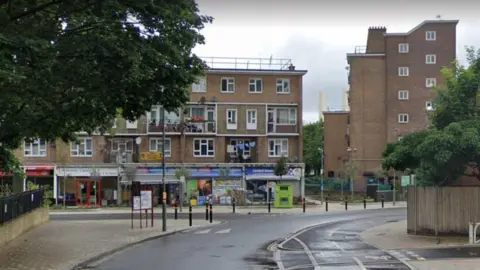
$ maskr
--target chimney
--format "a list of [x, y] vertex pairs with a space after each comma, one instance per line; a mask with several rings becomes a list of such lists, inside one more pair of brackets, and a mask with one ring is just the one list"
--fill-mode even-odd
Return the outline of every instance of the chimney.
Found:
[[378, 26], [379, 27], [370, 27], [368, 30], [368, 35], [367, 42], [366, 53], [385, 53], [385, 39], [384, 35], [386, 32], [386, 27], [382, 27]]

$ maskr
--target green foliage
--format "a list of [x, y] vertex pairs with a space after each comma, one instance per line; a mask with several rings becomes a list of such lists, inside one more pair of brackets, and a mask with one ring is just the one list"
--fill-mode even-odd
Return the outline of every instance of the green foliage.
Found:
[[[49, 208], [52, 202], [51, 198], [53, 198], [53, 191], [50, 186], [47, 185], [42, 187], [44, 190], [44, 196], [42, 204], [42, 207], [47, 208]], [[30, 191], [41, 189], [41, 187], [37, 184], [32, 183], [30, 180], [28, 183], [27, 181], [27, 190]]]
[[345, 176], [349, 178], [349, 179], [353, 181], [355, 178], [357, 172], [357, 168], [355, 162], [351, 160], [349, 160], [344, 164], [343, 169]]
[[[322, 167], [322, 155], [323, 147], [324, 135], [323, 124], [322, 120], [317, 122], [308, 124], [303, 126], [303, 151], [305, 166], [305, 172], [307, 173], [313, 170], [316, 175], [320, 175]], [[322, 151], [319, 151], [320, 148]]]
[[0, 134], [0, 161], [6, 170], [17, 167], [17, 161], [10, 151], [20, 147], [24, 139], [41, 138], [52, 141], [59, 137], [68, 142], [75, 139], [75, 132], [82, 131], [90, 133], [97, 131], [107, 133], [118, 111], [122, 117], [133, 121], [156, 104], [162, 104], [168, 109], [181, 107], [188, 99], [187, 89], [205, 69], [205, 63], [191, 52], [196, 45], [204, 43], [204, 37], [199, 33], [203, 26], [212, 21], [211, 17], [199, 15], [198, 5], [193, 0], [137, 0], [133, 1], [99, 0], [88, 1], [78, 0], [49, 0], [41, 1], [19, 0], [2, 0], [0, 4]]
[[431, 129], [415, 132], [404, 136], [402, 140], [388, 145], [383, 155], [382, 168], [387, 169], [393, 168], [400, 171], [410, 170], [416, 174], [417, 183], [421, 185], [448, 185], [454, 183], [460, 176], [465, 175], [475, 177], [480, 181], [480, 105], [480, 50], [475, 50], [470, 47], [467, 51], [469, 67], [462, 67], [456, 61], [451, 68], [443, 68], [442, 73], [445, 81], [445, 85], [436, 89], [436, 98], [434, 104], [435, 110], [430, 113]]
[[282, 176], [287, 174], [288, 172], [287, 161], [286, 157], [282, 156], [277, 162], [274, 169], [274, 174], [277, 176], [283, 177]]
[[182, 176], [186, 178], [190, 176], [190, 170], [186, 169], [188, 168], [180, 167], [175, 170], [175, 175], [176, 179], [180, 179]]

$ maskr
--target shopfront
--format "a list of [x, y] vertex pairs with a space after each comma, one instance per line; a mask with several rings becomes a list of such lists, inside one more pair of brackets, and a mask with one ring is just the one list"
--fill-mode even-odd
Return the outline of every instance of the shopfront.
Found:
[[24, 189], [28, 191], [28, 183], [39, 185], [40, 187], [53, 190], [53, 196], [51, 199], [55, 198], [57, 194], [55, 189], [57, 188], [54, 180], [55, 176], [56, 165], [25, 165], [24, 168], [26, 177], [24, 185]]
[[[154, 198], [154, 204], [162, 204], [163, 184], [163, 171], [162, 167], [138, 167], [136, 170], [136, 174], [135, 181], [139, 181], [142, 185], [142, 189], [146, 189], [151, 190]], [[167, 197], [167, 204], [172, 205], [181, 200], [182, 184], [180, 180], [175, 177], [177, 168], [170, 168], [166, 167], [165, 170], [165, 181]], [[122, 179], [122, 183], [125, 187], [122, 196], [122, 200], [126, 202], [129, 201], [130, 195], [130, 191], [129, 183], [128, 179]]]
[[186, 187], [187, 185], [187, 197], [193, 205], [204, 205], [211, 197], [214, 204], [231, 204], [232, 196], [232, 192], [241, 187], [241, 180], [243, 175], [242, 168], [232, 168], [226, 169], [227, 175], [221, 172], [222, 169], [218, 168], [190, 168], [190, 176], [187, 180]]
[[99, 167], [91, 168], [66, 167], [66, 168], [57, 168], [58, 203], [63, 204], [64, 199], [66, 205], [73, 206], [84, 206], [89, 207], [93, 206], [97, 207], [117, 204], [116, 203], [118, 194], [117, 195], [118, 168], [103, 168]]
[[267, 197], [268, 185], [271, 189], [270, 197], [272, 201], [275, 196], [274, 192], [276, 183], [288, 184], [292, 185], [293, 189], [294, 196], [302, 196], [301, 180], [302, 180], [301, 174], [302, 172], [301, 168], [289, 168], [287, 175], [283, 175], [282, 177], [275, 175], [273, 167], [247, 167], [245, 170], [245, 176], [247, 184], [247, 199], [252, 202], [261, 201], [266, 201]]

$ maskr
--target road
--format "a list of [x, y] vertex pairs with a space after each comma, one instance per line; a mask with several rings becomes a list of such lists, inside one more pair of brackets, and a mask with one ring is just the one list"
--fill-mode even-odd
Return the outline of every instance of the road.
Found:
[[[124, 251], [104, 260], [98, 264], [89, 268], [101, 270], [145, 269], [190, 269], [201, 270], [224, 269], [235, 270], [254, 269], [293, 269], [316, 270], [315, 266], [322, 265], [322, 269], [332, 269], [327, 266], [337, 269], [363, 269], [358, 260], [365, 262], [367, 266], [374, 266], [367, 261], [377, 262], [376, 265], [392, 265], [396, 267], [391, 269], [409, 269], [398, 260], [392, 258], [389, 254], [362, 243], [358, 237], [358, 233], [367, 228], [393, 221], [404, 219], [406, 214], [406, 209], [390, 209], [388, 210], [371, 210], [334, 213], [281, 215], [275, 216], [245, 216], [214, 227], [195, 230], [145, 243]], [[278, 246], [285, 250], [279, 250], [273, 242], [277, 242]], [[300, 230], [309, 226], [309, 230]]]
[[[50, 220], [116, 220], [124, 220], [131, 219], [131, 213], [107, 213], [103, 214], [91, 213], [76, 213], [74, 214], [58, 214], [50, 215]], [[221, 213], [214, 213], [213, 219], [218, 220], [223, 220], [227, 221], [232, 220], [239, 220], [244, 219], [245, 215], [243, 214]], [[205, 219], [205, 213], [196, 212], [191, 214], [194, 221], [198, 219]], [[283, 215], [272, 213], [271, 214], [265, 213], [253, 213], [249, 216], [253, 217], [272, 216]], [[182, 212], [184, 213], [178, 213], [178, 219], [188, 219], [188, 213]], [[160, 213], [154, 213], [155, 219], [162, 219], [162, 214]], [[173, 213], [167, 213], [167, 218], [171, 219], [175, 218]], [[139, 213], [134, 213], [134, 219], [137, 220], [139, 219]], [[142, 214], [142, 218], [144, 218], [146, 214]], [[148, 214], [148, 218], [151, 218], [150, 214]]]

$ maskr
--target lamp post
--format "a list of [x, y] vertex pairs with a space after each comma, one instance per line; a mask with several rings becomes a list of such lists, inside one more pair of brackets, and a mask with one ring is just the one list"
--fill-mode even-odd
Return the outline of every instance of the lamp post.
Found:
[[[162, 104], [162, 181], [163, 185], [162, 202], [162, 231], [166, 232], [167, 228], [167, 224], [166, 205], [167, 195], [166, 191], [165, 170], [165, 154], [164, 156], [165, 148], [165, 108]], [[162, 91], [163, 93], [163, 89], [162, 87]]]
[[[350, 180], [351, 196], [352, 201], [354, 198], [354, 188], [353, 181], [354, 181], [352, 176], [354, 176], [353, 173], [354, 167], [353, 169], [352, 158], [352, 154], [356, 152], [356, 150], [358, 149], [349, 147], [348, 146], [347, 151], [349, 154], [349, 166], [348, 171]], [[343, 192], [343, 185], [342, 187], [342, 194]]]
[[321, 178], [321, 205], [323, 205], [324, 197], [324, 154], [323, 149], [319, 147], [318, 150], [320, 152], [321, 156], [320, 155], [321, 168], [320, 172]]

